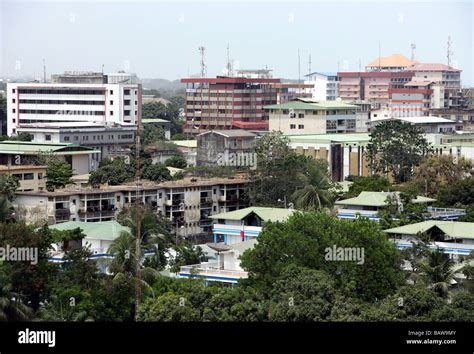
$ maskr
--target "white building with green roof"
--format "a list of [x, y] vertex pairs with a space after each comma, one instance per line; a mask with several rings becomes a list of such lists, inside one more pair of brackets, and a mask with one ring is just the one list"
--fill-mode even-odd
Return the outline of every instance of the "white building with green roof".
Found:
[[431, 241], [430, 246], [431, 249], [439, 248], [445, 253], [449, 254], [451, 258], [456, 259], [461, 255], [466, 256], [474, 252], [474, 223], [453, 221], [431, 220], [421, 222], [384, 230], [397, 245], [398, 249], [406, 249], [412, 247], [414, 242], [416, 242], [421, 234], [425, 234], [429, 235]]
[[269, 130], [281, 131], [285, 134], [315, 134], [338, 133], [344, 133], [367, 132], [368, 113], [364, 111], [362, 115], [361, 106], [346, 103], [339, 101], [322, 101], [306, 98], [299, 98], [286, 103], [266, 106], [263, 108], [269, 112]]

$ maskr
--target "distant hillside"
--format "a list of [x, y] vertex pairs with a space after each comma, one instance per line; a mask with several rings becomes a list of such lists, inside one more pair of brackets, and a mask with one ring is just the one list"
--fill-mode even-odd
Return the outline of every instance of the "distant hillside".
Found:
[[185, 89], [185, 85], [181, 83], [177, 80], [172, 81], [164, 79], [157, 78], [155, 79], [142, 79], [142, 85], [144, 89], [153, 89], [161, 91], [177, 91]]

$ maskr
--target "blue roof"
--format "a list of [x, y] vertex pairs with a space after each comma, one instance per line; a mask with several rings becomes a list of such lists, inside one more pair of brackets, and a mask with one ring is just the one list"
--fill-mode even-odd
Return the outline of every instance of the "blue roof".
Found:
[[336, 72], [312, 72], [312, 73], [305, 75], [305, 77], [310, 76], [316, 74], [322, 75], [327, 77], [334, 76], [334, 77], [338, 75], [337, 74]]

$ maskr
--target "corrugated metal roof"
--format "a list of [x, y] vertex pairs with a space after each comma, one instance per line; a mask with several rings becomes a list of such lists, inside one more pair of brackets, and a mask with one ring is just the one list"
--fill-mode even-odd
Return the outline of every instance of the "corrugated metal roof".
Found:
[[[341, 205], [354, 205], [363, 206], [382, 207], [388, 205], [387, 198], [393, 196], [399, 192], [377, 192], [363, 191], [356, 197], [338, 201], [334, 204]], [[416, 199], [412, 200], [413, 203], [424, 203], [433, 202], [436, 200], [434, 199], [421, 196], [417, 196]]]
[[380, 57], [367, 64], [366, 67], [407, 67], [413, 65], [417, 61], [413, 61], [404, 56], [400, 54], [395, 54], [388, 56], [384, 57]]
[[246, 208], [229, 212], [217, 214], [208, 217], [212, 219], [237, 220], [241, 220], [245, 218], [248, 214], [254, 213], [260, 217], [264, 221], [270, 221], [275, 222], [279, 221], [281, 222], [286, 220], [295, 210], [280, 208], [258, 207], [250, 207]]
[[119, 236], [121, 232], [131, 232], [130, 228], [124, 226], [120, 224], [116, 221], [112, 220], [113, 221], [91, 222], [85, 222], [71, 221], [48, 226], [52, 229], [61, 230], [70, 230], [78, 228], [81, 228], [86, 236], [85, 239], [104, 240], [114, 240]]
[[12, 153], [19, 154], [32, 154], [46, 152], [51, 152], [55, 154], [65, 154], [69, 155], [81, 153], [100, 153], [100, 150], [93, 150], [92, 148], [81, 146], [77, 144], [57, 143], [44, 143], [28, 142], [8, 141], [0, 142], [0, 153], [8, 154]]
[[419, 233], [423, 233], [435, 227], [439, 228], [442, 231], [448, 236], [454, 238], [474, 239], [474, 223], [467, 222], [449, 221], [444, 221], [430, 220], [417, 223], [394, 228], [384, 230], [384, 232], [394, 234], [415, 235]]
[[256, 134], [254, 134], [248, 131], [239, 129], [235, 129], [237, 130], [213, 130], [205, 132], [202, 133], [197, 136], [199, 136], [211, 133], [215, 133], [226, 137], [256, 137]]

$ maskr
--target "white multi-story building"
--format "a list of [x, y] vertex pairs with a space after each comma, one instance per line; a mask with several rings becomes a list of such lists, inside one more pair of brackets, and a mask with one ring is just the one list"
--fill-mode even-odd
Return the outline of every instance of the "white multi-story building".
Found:
[[7, 132], [9, 136], [16, 135], [19, 128], [26, 124], [31, 126], [37, 123], [67, 123], [76, 122], [130, 124], [136, 124], [140, 117], [141, 97], [141, 85], [135, 74], [118, 73], [107, 75], [96, 73], [80, 73], [75, 72], [52, 76], [52, 83], [8, 83], [7, 88]]
[[314, 86], [311, 88], [307, 89], [307, 93], [311, 93], [313, 99], [325, 101], [331, 101], [335, 100], [338, 96], [339, 88], [339, 81], [338, 77], [336, 73], [324, 73], [314, 72], [304, 76], [306, 79], [304, 83]]

